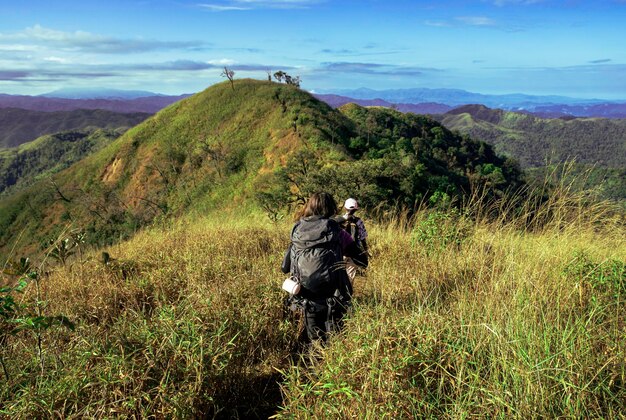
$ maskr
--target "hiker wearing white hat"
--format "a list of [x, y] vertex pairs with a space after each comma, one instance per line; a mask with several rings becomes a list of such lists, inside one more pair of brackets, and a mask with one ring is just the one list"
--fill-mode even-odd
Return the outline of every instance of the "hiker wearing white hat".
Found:
[[[348, 198], [344, 204], [345, 213], [342, 218], [345, 219], [344, 227], [349, 234], [353, 237], [358, 246], [364, 254], [368, 254], [367, 236], [368, 236], [364, 223], [361, 218], [358, 217], [354, 214], [359, 208], [357, 200], [353, 198]], [[346, 259], [346, 269], [351, 282], [353, 281], [356, 275], [358, 266], [354, 263], [352, 259], [347, 257]]]

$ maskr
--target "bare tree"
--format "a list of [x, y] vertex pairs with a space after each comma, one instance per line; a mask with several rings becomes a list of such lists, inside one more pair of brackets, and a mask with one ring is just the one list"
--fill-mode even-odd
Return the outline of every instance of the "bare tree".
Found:
[[222, 77], [226, 77], [230, 82], [231, 83], [231, 87], [234, 91], [234, 77], [235, 73], [234, 70], [224, 67], [224, 69], [222, 73], [221, 74]]

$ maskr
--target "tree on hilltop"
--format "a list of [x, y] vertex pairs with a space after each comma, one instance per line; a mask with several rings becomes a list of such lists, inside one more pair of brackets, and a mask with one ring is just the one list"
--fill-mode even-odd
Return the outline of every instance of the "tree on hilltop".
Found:
[[283, 71], [278, 71], [274, 73], [274, 78], [279, 82], [283, 82], [283, 79], [286, 84], [295, 86], [299, 88], [300, 87], [301, 79], [299, 76], [294, 77], [290, 75]]
[[231, 83], [231, 87], [234, 91], [234, 77], [235, 73], [234, 70], [224, 67], [224, 69], [222, 73], [221, 74], [222, 77], [226, 77], [230, 82]]

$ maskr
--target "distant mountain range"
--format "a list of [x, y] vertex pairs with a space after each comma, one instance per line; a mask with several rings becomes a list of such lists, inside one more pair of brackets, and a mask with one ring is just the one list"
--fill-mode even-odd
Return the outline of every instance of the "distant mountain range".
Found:
[[395, 109], [402, 112], [411, 112], [417, 114], [442, 114], [452, 109], [452, 107], [447, 105], [436, 103], [420, 103], [416, 104], [408, 103], [394, 103], [379, 99], [358, 99], [344, 96], [328, 94], [316, 94], [315, 97], [335, 108], [342, 106], [348, 103], [355, 103], [362, 106], [380, 106]]
[[93, 88], [89, 89], [73, 88], [63, 88], [51, 92], [39, 95], [40, 97], [74, 99], [110, 99], [114, 100], [119, 99], [133, 99], [157, 96], [162, 97], [167, 96], [147, 91], [126, 90], [112, 89], [105, 89]]
[[12, 95], [0, 94], [0, 108], [19, 108], [36, 111], [67, 111], [79, 109], [99, 109], [117, 112], [129, 113], [136, 112], [155, 113], [167, 106], [184, 98], [190, 95], [170, 96], [163, 95], [128, 98], [106, 99], [91, 98], [87, 99], [75, 99], [54, 97], [40, 96]]
[[82, 130], [90, 127], [97, 128], [117, 129], [121, 127], [129, 128], [139, 124], [152, 114], [139, 112], [127, 113], [115, 112], [99, 109], [78, 109], [67, 111], [46, 112], [15, 108], [0, 108], [0, 148], [13, 147], [34, 140], [42, 135], [56, 133], [69, 130]]
[[344, 98], [351, 98], [358, 103], [363, 100], [372, 100], [385, 102], [398, 105], [398, 109], [402, 110], [400, 105], [429, 104], [452, 108], [459, 106], [473, 104], [481, 104], [491, 108], [498, 108], [511, 111], [523, 111], [530, 112], [542, 117], [553, 118], [572, 116], [581, 117], [626, 118], [626, 100], [620, 101], [611, 101], [600, 99], [585, 99], [560, 96], [542, 96], [519, 94], [497, 95], [489, 95], [470, 92], [458, 89], [435, 89], [421, 88], [411, 89], [377, 90], [365, 88], [351, 90], [343, 90], [323, 91], [318, 93], [318, 97], [324, 97], [328, 94], [339, 95]]
[[[510, 111], [527, 112], [545, 118], [580, 117], [626, 118], [626, 101], [611, 101], [600, 99], [585, 99], [560, 96], [541, 96], [520, 94], [494, 95], [479, 94], [458, 89], [433, 89], [423, 88], [411, 89], [377, 90], [362, 88], [353, 90], [332, 90], [316, 92], [314, 96], [336, 108], [350, 102], [365, 106], [382, 106], [396, 109], [402, 112], [411, 112], [419, 114], [442, 114], [458, 106], [478, 104]], [[131, 91], [112, 89], [68, 89], [57, 90], [38, 96], [10, 95], [0, 94], [0, 108], [10, 107], [41, 111], [64, 111], [76, 109], [103, 109], [116, 112], [140, 112], [155, 113], [167, 106], [191, 95], [170, 96], [146, 91]]]

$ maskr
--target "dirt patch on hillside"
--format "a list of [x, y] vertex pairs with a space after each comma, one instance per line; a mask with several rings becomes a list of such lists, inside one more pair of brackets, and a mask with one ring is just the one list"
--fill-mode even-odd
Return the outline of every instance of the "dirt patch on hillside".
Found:
[[131, 208], [137, 208], [146, 204], [147, 195], [150, 193], [155, 193], [160, 189], [159, 184], [164, 185], [171, 181], [172, 175], [166, 165], [155, 161], [155, 150], [151, 149], [144, 152], [141, 157], [137, 156], [140, 161], [137, 168], [131, 175], [128, 184], [124, 189], [124, 200]]
[[270, 133], [270, 146], [265, 149], [264, 154], [266, 162], [266, 166], [269, 170], [277, 166], [284, 166], [287, 162], [288, 158], [299, 146], [301, 142], [299, 134], [291, 130], [279, 130], [275, 131], [273, 129]]
[[112, 162], [107, 165], [104, 171], [101, 179], [104, 183], [109, 185], [115, 183], [119, 179], [122, 172], [123, 166], [122, 158], [116, 156]]

